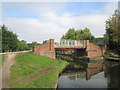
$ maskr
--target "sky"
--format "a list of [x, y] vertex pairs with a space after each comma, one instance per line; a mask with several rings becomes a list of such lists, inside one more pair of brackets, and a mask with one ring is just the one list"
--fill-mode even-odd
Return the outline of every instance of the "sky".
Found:
[[118, 3], [116, 2], [2, 2], [1, 4], [0, 2], [0, 6], [2, 5], [2, 7], [0, 7], [0, 10], [2, 9], [2, 23], [0, 19], [0, 24], [4, 24], [11, 30], [19, 36], [17, 37], [21, 40], [24, 40], [28, 42], [31, 42], [36, 41], [41, 43], [43, 40], [54, 39], [56, 40], [54, 41], [59, 41], [63, 34], [65, 34], [68, 30], [70, 28], [74, 28], [78, 30], [86, 28], [88, 28], [90, 29], [92, 34], [96, 37], [102, 37], [105, 33], [105, 21], [113, 14], [115, 9], [118, 9]]

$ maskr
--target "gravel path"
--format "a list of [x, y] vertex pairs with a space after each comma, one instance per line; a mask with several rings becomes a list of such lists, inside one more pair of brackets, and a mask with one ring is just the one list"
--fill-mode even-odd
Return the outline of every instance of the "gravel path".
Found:
[[2, 88], [9, 88], [10, 74], [10, 68], [13, 64], [14, 60], [16, 54], [14, 52], [13, 54], [11, 53], [9, 54], [7, 54], [6, 59], [2, 68]]
[[[24, 51], [14, 52], [4, 53], [0, 53], [1, 54], [6, 54], [5, 61], [3, 66], [2, 69], [0, 67], [0, 89], [3, 88], [9, 88], [10, 74], [10, 69], [14, 62], [14, 59], [17, 54], [20, 54], [32, 51], [30, 50], [26, 51]], [[1, 84], [2, 84], [2, 85], [1, 86]]]

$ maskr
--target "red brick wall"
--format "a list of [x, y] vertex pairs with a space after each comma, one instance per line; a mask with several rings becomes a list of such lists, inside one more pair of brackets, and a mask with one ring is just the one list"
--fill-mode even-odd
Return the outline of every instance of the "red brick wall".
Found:
[[[54, 52], [54, 39], [50, 39], [49, 41], [47, 41], [47, 43], [45, 43], [45, 44], [41, 45], [39, 47], [34, 48], [34, 51], [35, 53], [39, 53], [40, 55], [44, 55], [50, 57], [50, 58], [55, 58], [55, 52]], [[50, 51], [53, 51], [53, 52], [50, 52]], [[49, 42], [49, 43], [48, 43]]]
[[87, 71], [86, 75], [87, 73], [86, 77], [87, 75], [87, 79], [90, 79], [90, 77], [98, 73], [103, 70], [103, 65], [98, 63], [88, 63], [88, 67]]
[[47, 56], [54, 59], [56, 58], [55, 55], [55, 51], [49, 51], [45, 52], [41, 55]]
[[54, 47], [54, 39], [50, 39], [50, 51], [54, 51], [55, 50]]
[[102, 64], [100, 63], [88, 63], [88, 68], [92, 68], [97, 67], [98, 68], [102, 68]]
[[51, 39], [50, 38], [49, 43], [41, 45], [35, 48], [34, 47], [34, 52], [39, 53], [40, 52], [53, 51], [54, 51], [54, 41], [55, 40]]
[[34, 52], [37, 53], [41, 52], [50, 51], [50, 44], [44, 44], [46, 45], [42, 45], [38, 47], [34, 48]]
[[95, 45], [94, 44], [89, 42], [89, 40], [87, 40], [86, 43], [87, 47], [86, 45], [86, 50], [88, 55], [86, 56], [91, 57], [96, 57], [104, 55], [103, 54], [103, 48], [99, 46]]

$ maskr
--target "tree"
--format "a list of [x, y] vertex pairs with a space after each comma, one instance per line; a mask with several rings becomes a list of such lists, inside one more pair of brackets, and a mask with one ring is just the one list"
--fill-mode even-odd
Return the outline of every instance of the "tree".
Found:
[[118, 9], [117, 11], [116, 9], [114, 13], [106, 22], [106, 32], [104, 36], [105, 36], [105, 39], [108, 44], [108, 49], [111, 50], [109, 49], [114, 49], [120, 50], [120, 49], [118, 49], [120, 44], [119, 37], [120, 39], [120, 17]]
[[73, 28], [74, 29], [69, 29], [67, 33], [64, 35], [63, 35], [61, 39], [65, 39], [76, 40], [89, 40], [93, 42], [95, 38], [94, 37], [91, 33], [89, 29], [87, 28], [86, 28], [83, 30], [76, 30]]
[[33, 43], [29, 43], [27, 44], [30, 49], [32, 49], [37, 46], [38, 46], [42, 44], [35, 42], [31, 42]]
[[[2, 52], [11, 51], [17, 51], [28, 50], [29, 49], [27, 45], [27, 42], [23, 40], [21, 41], [18, 39], [16, 34], [9, 30], [8, 29], [4, 24], [0, 29], [0, 38], [2, 38]], [[2, 31], [2, 36], [1, 34]]]
[[74, 41], [75, 37], [75, 29], [73, 27], [72, 29], [70, 28], [66, 34], [67, 35], [63, 35], [62, 38], [63, 39], [68, 39], [72, 40], [73, 39]]
[[12, 32], [13, 31], [8, 30], [7, 26], [6, 28], [5, 25], [3, 25], [1, 29], [2, 31], [2, 50], [3, 52], [8, 51], [16, 51], [18, 47], [17, 44], [19, 40], [17, 39], [17, 35]]
[[0, 25], [0, 52], [2, 52], [2, 27]]
[[22, 40], [18, 42], [18, 50], [21, 51], [30, 49], [28, 46], [26, 41], [24, 40]]

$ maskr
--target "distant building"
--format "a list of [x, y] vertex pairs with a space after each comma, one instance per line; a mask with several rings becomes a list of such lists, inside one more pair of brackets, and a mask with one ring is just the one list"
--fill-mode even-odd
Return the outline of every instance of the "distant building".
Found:
[[104, 46], [105, 44], [104, 40], [98, 40], [96, 43], [96, 45], [100, 46]]

